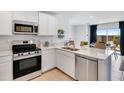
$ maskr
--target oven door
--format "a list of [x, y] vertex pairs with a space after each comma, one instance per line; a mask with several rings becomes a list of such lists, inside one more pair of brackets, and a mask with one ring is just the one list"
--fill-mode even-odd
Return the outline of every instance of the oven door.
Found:
[[15, 79], [19, 77], [23, 76], [36, 71], [41, 70], [41, 55], [39, 56], [37, 56], [24, 59], [13, 61], [13, 79]]

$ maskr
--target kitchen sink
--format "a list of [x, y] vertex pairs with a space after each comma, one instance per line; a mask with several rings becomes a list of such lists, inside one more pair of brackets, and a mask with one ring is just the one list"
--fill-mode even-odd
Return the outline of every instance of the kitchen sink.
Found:
[[68, 49], [66, 50], [76, 51], [80, 50], [80, 49], [67, 47], [62, 47], [62, 49]]

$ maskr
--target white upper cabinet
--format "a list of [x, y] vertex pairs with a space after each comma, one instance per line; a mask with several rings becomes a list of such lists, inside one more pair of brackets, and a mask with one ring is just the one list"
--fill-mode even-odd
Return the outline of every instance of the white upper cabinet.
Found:
[[55, 17], [54, 16], [42, 13], [39, 13], [39, 35], [48, 35], [46, 36], [51, 35], [57, 35], [57, 31], [56, 26], [57, 28], [57, 22]]
[[12, 35], [12, 13], [7, 11], [1, 11], [0, 14], [0, 35]]
[[39, 13], [39, 35], [47, 35], [48, 33], [48, 24], [47, 26], [48, 22], [48, 15], [47, 14]]
[[13, 20], [19, 20], [33, 22], [38, 22], [38, 12], [32, 11], [14, 11], [13, 14]]
[[48, 16], [48, 34], [51, 35], [57, 35], [57, 27], [56, 29], [57, 25], [56, 18], [52, 16]]

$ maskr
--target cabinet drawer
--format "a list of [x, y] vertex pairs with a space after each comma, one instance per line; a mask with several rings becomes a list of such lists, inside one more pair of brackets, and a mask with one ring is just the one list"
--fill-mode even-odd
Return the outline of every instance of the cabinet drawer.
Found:
[[0, 63], [8, 62], [12, 62], [12, 56], [3, 56], [5, 57], [0, 57]]
[[52, 53], [55, 52], [55, 49], [49, 49], [48, 50], [44, 50], [43, 49], [42, 54]]
[[57, 49], [56, 52], [64, 55], [70, 57], [75, 57], [74, 53], [68, 52], [63, 50]]

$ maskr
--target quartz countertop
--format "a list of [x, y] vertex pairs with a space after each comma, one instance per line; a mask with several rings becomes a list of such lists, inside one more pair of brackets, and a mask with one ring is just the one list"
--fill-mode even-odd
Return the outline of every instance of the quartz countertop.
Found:
[[41, 47], [41, 50], [45, 51], [43, 50], [53, 49], [57, 47], [55, 46], [50, 46], [48, 47]]
[[104, 50], [106, 49], [101, 49], [86, 47], [88, 48], [82, 48], [78, 51], [74, 51], [75, 53], [75, 54], [79, 55], [86, 56], [98, 59], [103, 60], [105, 60], [115, 52], [111, 50], [106, 50], [108, 49]]
[[66, 50], [68, 49], [62, 49], [62, 46], [51, 46], [49, 47], [43, 47], [41, 48], [42, 50], [53, 49], [55, 48], [58, 49], [69, 52], [74, 53], [76, 55], [85, 56], [83, 57], [87, 56], [85, 57], [90, 57], [98, 59], [105, 60], [115, 52], [111, 50], [109, 50], [105, 49], [107, 50], [103, 49], [92, 48], [88, 47], [80, 48], [80, 50], [76, 51]]

